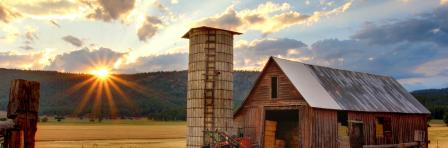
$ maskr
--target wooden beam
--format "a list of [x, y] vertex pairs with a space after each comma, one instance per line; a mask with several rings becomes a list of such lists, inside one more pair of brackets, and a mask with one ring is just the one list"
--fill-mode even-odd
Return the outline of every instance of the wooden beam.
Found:
[[376, 145], [364, 145], [363, 148], [398, 148], [396, 147], [400, 148], [411, 147], [415, 146], [419, 146], [421, 144], [417, 142], [408, 142], [410, 143], [406, 143], [392, 144]]

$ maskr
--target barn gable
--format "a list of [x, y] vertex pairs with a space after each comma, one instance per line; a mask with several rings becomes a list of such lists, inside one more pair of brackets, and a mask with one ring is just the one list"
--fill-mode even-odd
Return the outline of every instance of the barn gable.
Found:
[[[390, 77], [376, 75], [364, 73], [336, 69], [325, 67], [306, 64], [273, 57], [271, 57], [256, 82], [249, 95], [253, 94], [253, 89], [259, 86], [260, 77], [266, 72], [266, 68], [271, 64], [278, 66], [282, 73], [286, 75], [287, 79], [300, 94], [309, 106], [315, 108], [338, 110], [373, 112], [413, 113], [416, 114], [429, 114], [430, 112], [421, 104], [395, 80]], [[246, 103], [249, 97], [247, 97], [235, 113], [235, 116]]]
[[[301, 105], [305, 105], [306, 103], [301, 95], [289, 80], [287, 76], [283, 72], [280, 68], [278, 64], [274, 62], [268, 62], [263, 69], [263, 71], [256, 80], [254, 85], [242, 104], [249, 106], [253, 104], [257, 104], [261, 103], [267, 106], [275, 105], [276, 106], [281, 105], [288, 106]], [[271, 98], [271, 90], [270, 79], [274, 76], [278, 78], [278, 98], [274, 99]], [[268, 60], [271, 61], [273, 60]]]

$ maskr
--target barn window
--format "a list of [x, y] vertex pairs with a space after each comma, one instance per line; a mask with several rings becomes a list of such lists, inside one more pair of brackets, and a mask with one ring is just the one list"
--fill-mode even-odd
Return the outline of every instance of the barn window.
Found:
[[339, 123], [343, 126], [348, 126], [348, 115], [347, 111], [338, 111], [337, 113], [338, 123]]
[[278, 78], [276, 76], [272, 76], [274, 77], [271, 77], [271, 97], [272, 99], [276, 99], [278, 96]]
[[385, 136], [386, 133], [390, 133], [391, 131], [391, 119], [386, 117], [377, 117], [376, 120], [376, 136], [381, 137]]

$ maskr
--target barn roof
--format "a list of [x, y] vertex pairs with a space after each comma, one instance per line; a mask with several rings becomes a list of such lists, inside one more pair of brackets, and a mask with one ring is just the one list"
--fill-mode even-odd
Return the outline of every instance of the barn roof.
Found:
[[428, 110], [394, 79], [390, 77], [365, 73], [337, 69], [313, 65], [272, 57], [267, 62], [275, 62], [310, 106], [316, 108], [353, 111], [374, 112], [412, 113], [417, 114], [431, 114]]

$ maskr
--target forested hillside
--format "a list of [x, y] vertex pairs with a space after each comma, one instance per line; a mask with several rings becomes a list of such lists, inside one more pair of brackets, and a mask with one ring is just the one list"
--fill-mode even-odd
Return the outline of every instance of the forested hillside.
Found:
[[[41, 82], [40, 115], [69, 115], [84, 116], [91, 113], [94, 105], [98, 105], [104, 118], [110, 115], [111, 110], [116, 110], [116, 114], [121, 117], [130, 116], [140, 116], [163, 120], [185, 120], [186, 88], [187, 75], [186, 71], [162, 72], [141, 73], [137, 74], [115, 75], [114, 76], [130, 84], [125, 84], [112, 80], [122, 91], [125, 96], [122, 95], [111, 86], [109, 87], [112, 98], [108, 100], [105, 87], [101, 88], [90, 82], [82, 87], [77, 88], [77, 85], [94, 77], [87, 74], [62, 73], [51, 71], [34, 71], [22, 70], [0, 69], [0, 75], [2, 78], [0, 81], [0, 109], [5, 110], [8, 100], [10, 81], [14, 79], [22, 79], [33, 80]], [[249, 72], [237, 71], [234, 75], [234, 107], [239, 105], [241, 101], [247, 94], [259, 72]], [[93, 87], [91, 97], [86, 100], [84, 104], [82, 100], [88, 92], [89, 87]], [[111, 100], [115, 105], [114, 109], [109, 109]], [[104, 92], [98, 97], [97, 96], [97, 91]], [[101, 98], [101, 103], [94, 98], [96, 98]]]
[[[99, 86], [92, 85], [91, 81], [82, 87], [76, 88], [77, 85], [92, 78], [93, 76], [86, 74], [63, 73], [51, 71], [34, 71], [22, 70], [0, 69], [0, 110], [5, 110], [7, 105], [10, 81], [13, 79], [22, 79], [33, 80], [41, 82], [40, 115], [65, 115], [85, 116], [92, 112], [95, 104], [101, 109], [102, 116], [109, 117], [111, 110], [116, 110], [116, 115], [121, 117], [134, 116], [148, 117], [160, 120], [184, 120], [186, 115], [185, 109], [186, 103], [186, 87], [187, 75], [186, 71], [157, 72], [121, 75], [113, 75], [116, 77], [130, 83], [125, 85], [114, 80], [114, 82], [122, 91], [125, 96], [122, 95], [111, 86], [109, 88], [112, 99], [107, 99], [106, 89], [102, 88], [102, 94], [98, 96], [96, 92], [101, 91]], [[433, 118], [441, 119], [444, 113], [448, 113], [448, 88], [442, 89], [433, 89], [413, 91], [412, 94], [430, 110]], [[248, 93], [259, 73], [260, 72], [253, 72], [237, 71], [234, 75], [234, 107], [237, 107]], [[91, 97], [83, 100], [90, 87], [93, 87]], [[115, 104], [115, 108], [110, 108], [111, 101]], [[101, 98], [101, 103], [94, 98]]]
[[412, 94], [424, 105], [431, 111], [432, 117], [432, 118], [437, 119], [442, 119], [444, 114], [448, 114], [448, 88], [444, 88], [442, 89], [430, 89], [413, 91]]

